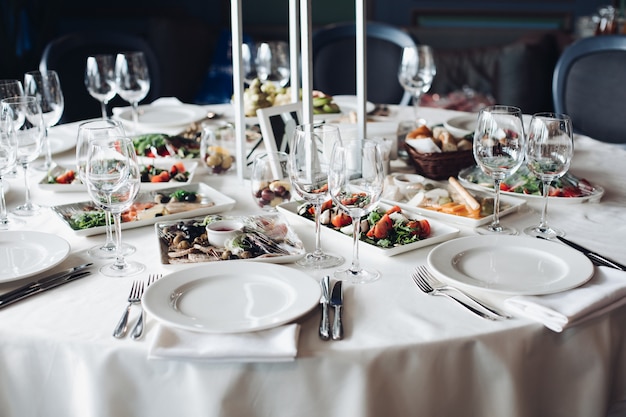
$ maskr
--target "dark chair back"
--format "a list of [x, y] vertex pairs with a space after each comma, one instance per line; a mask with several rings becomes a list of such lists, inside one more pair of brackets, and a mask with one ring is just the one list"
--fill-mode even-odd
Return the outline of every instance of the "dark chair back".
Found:
[[578, 40], [565, 49], [558, 61], [554, 71], [552, 91], [555, 111], [568, 114], [571, 118], [575, 132], [586, 135], [605, 142], [618, 143], [626, 143], [626, 133], [624, 121], [624, 108], [626, 100], [626, 35], [603, 35]]
[[[49, 42], [44, 49], [40, 62], [40, 70], [48, 69], [57, 71], [65, 99], [65, 106], [62, 118], [60, 123], [64, 123], [92, 118], [101, 117], [100, 105], [98, 101], [90, 96], [84, 84], [85, 69], [87, 56], [97, 54], [113, 54], [125, 51], [143, 51], [148, 62], [150, 77], [150, 91], [142, 103], [149, 103], [159, 97], [161, 81], [158, 61], [153, 50], [146, 40], [137, 35], [125, 33], [101, 32], [77, 32], [64, 35]], [[109, 115], [112, 107], [130, 105], [117, 96], [108, 105]]]
[[[314, 33], [312, 39], [313, 81], [313, 88], [331, 95], [338, 95], [343, 94], [352, 95], [356, 94], [356, 23], [346, 23], [323, 27]], [[411, 96], [405, 93], [398, 80], [397, 74], [401, 58], [402, 48], [406, 46], [413, 46], [417, 43], [408, 33], [396, 27], [380, 23], [368, 22], [366, 26], [367, 46], [367, 99], [372, 102], [393, 104], [401, 102], [407, 104]]]

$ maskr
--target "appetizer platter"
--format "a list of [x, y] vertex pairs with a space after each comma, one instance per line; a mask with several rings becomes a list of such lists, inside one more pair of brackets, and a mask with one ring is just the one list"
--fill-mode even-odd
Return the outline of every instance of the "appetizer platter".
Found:
[[[122, 213], [122, 229], [129, 229], [153, 224], [161, 220], [172, 220], [192, 216], [206, 215], [229, 210], [236, 204], [234, 200], [202, 182], [183, 186], [145, 192], [140, 192], [130, 209]], [[105, 233], [105, 213], [90, 201], [82, 202], [55, 206], [51, 208], [67, 226], [71, 228], [77, 235], [87, 236]]]
[[[155, 227], [161, 253], [162, 264], [182, 264], [204, 262], [243, 260], [251, 260], [272, 263], [288, 263], [295, 262], [303, 256], [305, 251], [302, 242], [280, 213], [269, 213], [260, 215], [244, 216], [233, 216], [211, 215], [202, 217], [157, 223]], [[239, 227], [223, 231], [231, 233], [231, 237], [218, 244], [213, 244], [207, 234], [207, 225], [218, 222], [225, 225], [227, 219], [229, 224], [238, 224]]]

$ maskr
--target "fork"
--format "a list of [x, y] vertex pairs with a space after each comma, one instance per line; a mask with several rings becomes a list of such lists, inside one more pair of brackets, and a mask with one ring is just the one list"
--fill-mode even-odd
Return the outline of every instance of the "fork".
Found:
[[508, 314], [499, 310], [492, 306], [488, 305], [483, 301], [476, 298], [470, 294], [465, 292], [458, 288], [445, 284], [441, 282], [430, 272], [426, 266], [422, 265], [417, 268], [422, 272], [425, 279], [432, 287], [441, 291], [454, 291], [458, 293], [467, 298], [481, 307], [487, 310], [491, 313], [503, 319], [511, 318], [512, 317]]
[[[143, 333], [144, 327], [144, 319], [145, 313], [143, 308], [140, 304], [141, 311], [140, 315], [131, 333], [131, 337], [134, 341], [140, 339]], [[146, 288], [148, 288], [152, 283], [161, 278], [162, 274], [150, 274], [146, 283]]]
[[128, 319], [130, 311], [132, 305], [140, 302], [143, 293], [144, 285], [142, 282], [135, 280], [132, 286], [127, 300], [128, 304], [114, 331], [113, 336], [117, 338], [121, 338], [125, 336], [127, 329]]
[[425, 293], [433, 296], [438, 295], [444, 296], [453, 300], [457, 302], [469, 310], [483, 318], [491, 320], [496, 320], [497, 316], [486, 313], [476, 309], [468, 304], [457, 298], [445, 292], [432, 287], [426, 280], [421, 270], [416, 269], [414, 273], [411, 275], [413, 280], [419, 288], [421, 290]]

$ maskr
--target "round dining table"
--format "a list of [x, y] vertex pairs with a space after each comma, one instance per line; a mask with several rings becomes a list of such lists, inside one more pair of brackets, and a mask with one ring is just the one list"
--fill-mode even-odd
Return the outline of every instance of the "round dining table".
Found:
[[[147, 265], [144, 273], [133, 277], [111, 278], [100, 274], [97, 268], [107, 262], [89, 257], [87, 250], [104, 241], [104, 235], [85, 236], [75, 233], [50, 207], [90, 200], [86, 191], [58, 192], [38, 185], [45, 173], [29, 169], [33, 201], [43, 207], [39, 215], [27, 218], [21, 229], [56, 235], [70, 243], [70, 254], [56, 267], [30, 277], [0, 283], [0, 294], [23, 284], [85, 262], [94, 262], [91, 275], [0, 309], [0, 415], [4, 417], [170, 416], [281, 417], [355, 416], [362, 417], [419, 416], [604, 417], [615, 404], [626, 401], [626, 307], [620, 307], [556, 333], [534, 320], [516, 316], [506, 320], [485, 320], [443, 297], [432, 297], [420, 291], [410, 276], [417, 266], [425, 264], [436, 243], [387, 257], [365, 243], [360, 245], [361, 263], [381, 271], [382, 278], [371, 284], [344, 284], [344, 339], [322, 341], [318, 335], [320, 312], [317, 306], [294, 320], [300, 326], [295, 360], [276, 362], [206, 361], [195, 359], [155, 359], [148, 354], [162, 323], [148, 313], [145, 318], [145, 335], [139, 340], [111, 336], [125, 307], [133, 279], [146, 279], [149, 274], [178, 275], [201, 265], [210, 271], [211, 263], [163, 264], [157, 235], [153, 225], [123, 230], [123, 241], [136, 246], [136, 252], [127, 257]], [[624, 238], [626, 234], [626, 148], [577, 135], [571, 173], [605, 190], [600, 200], [581, 202], [550, 202], [549, 223], [567, 232], [567, 238], [625, 264]], [[222, 175], [213, 175], [199, 165], [192, 182], [204, 183], [235, 200], [227, 215], [244, 216], [263, 213], [251, 195], [249, 181], [232, 170]], [[61, 166], [74, 167], [77, 122], [51, 128], [51, 136], [65, 142], [52, 157]], [[502, 217], [501, 221], [520, 230], [539, 221], [541, 199], [528, 197], [523, 210]], [[17, 175], [6, 179], [6, 201], [10, 211], [24, 200], [23, 172], [19, 169]], [[352, 241], [323, 232], [322, 248], [343, 255], [347, 265], [352, 257]], [[287, 219], [307, 250], [314, 249], [314, 224]], [[463, 113], [443, 109], [421, 108], [421, 116], [431, 124], [438, 124]], [[308, 270], [290, 262], [283, 266], [319, 281], [335, 269]], [[389, 122], [411, 119], [413, 108], [390, 106]], [[415, 168], [400, 158], [391, 162], [391, 171], [413, 172]], [[479, 295], [500, 307], [505, 306], [502, 294], [485, 291]], [[204, 106], [228, 119], [233, 117], [231, 105]], [[474, 228], [456, 225], [459, 237], [476, 235]], [[131, 324], [136, 319], [139, 309], [131, 309]]]

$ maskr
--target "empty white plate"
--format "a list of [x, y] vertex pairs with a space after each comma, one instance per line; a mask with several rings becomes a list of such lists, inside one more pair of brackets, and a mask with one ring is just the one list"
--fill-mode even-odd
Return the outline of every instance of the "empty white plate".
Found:
[[69, 255], [70, 249], [69, 243], [61, 237], [53, 234], [29, 231], [1, 231], [0, 236], [0, 282], [6, 282], [25, 278], [50, 269], [62, 262]]

